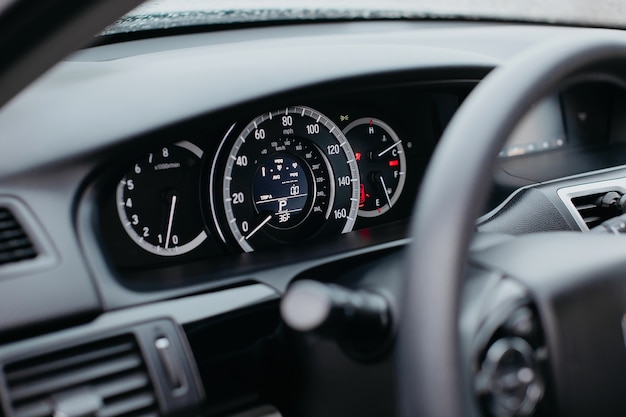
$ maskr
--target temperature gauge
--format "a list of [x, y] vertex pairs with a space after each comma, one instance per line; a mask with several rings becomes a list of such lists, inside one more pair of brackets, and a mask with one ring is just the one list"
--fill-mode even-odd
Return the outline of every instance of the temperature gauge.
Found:
[[360, 174], [360, 194], [358, 215], [362, 217], [375, 217], [385, 213], [391, 209], [399, 199], [405, 183], [406, 159], [402, 142], [390, 126], [378, 119], [372, 118], [361, 118], [349, 124], [343, 132], [353, 148]]

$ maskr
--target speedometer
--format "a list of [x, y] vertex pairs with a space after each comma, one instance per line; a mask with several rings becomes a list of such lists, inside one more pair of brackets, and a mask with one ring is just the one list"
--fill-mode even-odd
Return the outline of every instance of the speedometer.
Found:
[[246, 252], [283, 243], [300, 241], [319, 234], [345, 233], [351, 231], [358, 213], [359, 191], [359, 179], [358, 168], [352, 149], [340, 129], [324, 115], [313, 109], [302, 106], [294, 106], [261, 115], [253, 120], [234, 138], [226, 138], [226, 151], [213, 168], [211, 197], [214, 209], [219, 210], [229, 228], [219, 232]]

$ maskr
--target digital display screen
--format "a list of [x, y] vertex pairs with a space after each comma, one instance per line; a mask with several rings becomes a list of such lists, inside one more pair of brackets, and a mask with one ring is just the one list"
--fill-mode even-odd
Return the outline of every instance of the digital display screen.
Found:
[[500, 157], [505, 158], [512, 157], [545, 151], [562, 147], [567, 144], [562, 114], [558, 96], [554, 95], [545, 99], [538, 103], [532, 106], [528, 113], [522, 118], [517, 126], [512, 133], [499, 155]]
[[279, 227], [290, 227], [300, 222], [305, 213], [301, 213], [309, 200], [309, 182], [306, 171], [301, 163], [286, 153], [276, 153], [260, 164], [253, 182], [253, 194], [255, 201], [255, 206], [258, 213], [264, 216], [273, 216], [269, 224]]

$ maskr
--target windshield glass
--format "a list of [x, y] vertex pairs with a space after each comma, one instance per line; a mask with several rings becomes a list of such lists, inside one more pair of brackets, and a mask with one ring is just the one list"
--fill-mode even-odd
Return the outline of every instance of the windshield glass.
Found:
[[119, 33], [192, 26], [279, 21], [367, 19], [462, 19], [475, 20], [537, 22], [620, 28], [626, 28], [626, 2], [621, 0], [424, 0], [250, 0], [152, 0], [132, 11], [104, 31], [104, 35]]

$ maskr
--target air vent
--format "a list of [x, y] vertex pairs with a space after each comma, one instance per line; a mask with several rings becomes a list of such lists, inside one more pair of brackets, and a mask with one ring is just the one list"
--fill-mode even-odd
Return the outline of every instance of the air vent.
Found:
[[11, 364], [5, 367], [5, 373], [12, 413], [10, 417], [49, 417], [61, 415], [76, 415], [103, 417], [158, 417], [158, 407], [155, 396], [141, 353], [134, 337], [124, 336], [64, 350]]
[[22, 261], [28, 259], [36, 258], [37, 253], [31, 241], [11, 211], [4, 207], [0, 207], [0, 265]]
[[600, 202], [603, 194], [595, 194], [586, 196], [576, 197], [571, 200], [573, 204], [587, 226], [590, 229], [600, 224], [605, 220], [602, 214], [603, 211]]
[[615, 192], [606, 192], [576, 197], [571, 200], [576, 209], [589, 229], [591, 229], [612, 218], [621, 214], [621, 212], [617, 206], [617, 202], [620, 198], [622, 194]]

